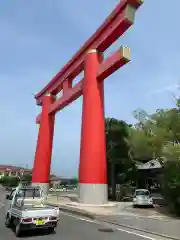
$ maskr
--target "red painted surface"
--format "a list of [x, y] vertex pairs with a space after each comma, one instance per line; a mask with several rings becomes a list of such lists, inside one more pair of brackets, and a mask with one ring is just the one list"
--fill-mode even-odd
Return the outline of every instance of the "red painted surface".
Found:
[[79, 182], [82, 184], [86, 183], [95, 184], [107, 184], [106, 167], [106, 154], [105, 135], [104, 112], [104, 102], [103, 93], [104, 89], [103, 86], [103, 82], [99, 83], [97, 79], [97, 74], [99, 66], [99, 54], [95, 53], [88, 53], [85, 62], [84, 78], [83, 87], [83, 103], [82, 118], [81, 141], [80, 157], [79, 178]]
[[54, 100], [53, 97], [49, 96], [44, 96], [42, 110], [42, 116], [41, 123], [40, 125], [38, 138], [36, 151], [35, 156], [34, 164], [32, 176], [32, 182], [35, 183], [47, 183], [49, 182], [50, 168], [51, 162], [52, 146], [54, 130], [54, 125], [55, 115], [49, 115], [49, 108], [51, 104], [52, 104]]
[[[83, 79], [78, 83], [72, 88], [71, 89], [72, 84], [72, 80], [71, 79], [69, 84], [68, 81], [62, 83], [65, 85], [63, 85], [64, 93], [62, 97], [58, 99], [55, 103], [50, 106], [49, 110], [49, 114], [55, 113], [60, 110], [62, 109], [78, 98], [82, 95], [83, 87]], [[123, 57], [121, 54], [120, 50], [118, 50], [115, 52], [102, 62], [98, 70], [98, 80], [99, 82], [102, 81], [118, 69], [123, 66], [127, 63], [129, 62], [129, 60]], [[40, 121], [41, 115], [38, 115], [35, 122], [40, 123]]]
[[83, 69], [83, 64], [85, 55], [88, 49], [95, 48], [102, 52], [103, 52], [114, 42], [134, 23], [129, 22], [125, 15], [125, 9], [128, 4], [132, 6], [136, 9], [138, 9], [142, 3], [141, 0], [122, 0], [110, 15], [105, 21], [93, 35], [81, 48], [72, 58], [62, 69], [42, 90], [35, 96], [38, 105], [42, 105], [42, 98], [45, 93], [49, 92], [53, 94], [57, 94], [62, 88], [62, 82], [69, 78], [75, 78]]

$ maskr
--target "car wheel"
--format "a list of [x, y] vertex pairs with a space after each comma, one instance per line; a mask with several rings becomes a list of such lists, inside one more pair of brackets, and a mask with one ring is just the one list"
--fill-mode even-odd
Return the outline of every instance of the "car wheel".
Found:
[[20, 237], [21, 233], [21, 227], [20, 223], [18, 223], [15, 228], [15, 233], [16, 237]]
[[5, 221], [5, 226], [8, 228], [12, 227], [11, 226], [11, 217], [10, 219], [9, 215], [7, 215]]
[[54, 233], [54, 227], [50, 227], [52, 228], [48, 228], [48, 234], [50, 234]]

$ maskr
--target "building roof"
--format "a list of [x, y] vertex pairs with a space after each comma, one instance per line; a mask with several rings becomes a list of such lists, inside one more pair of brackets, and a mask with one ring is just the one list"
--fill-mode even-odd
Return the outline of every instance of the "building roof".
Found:
[[51, 176], [50, 181], [60, 181], [62, 179], [58, 177], [52, 177]]
[[53, 181], [61, 181], [59, 180], [63, 181], [67, 181], [71, 180], [71, 179], [59, 176], [56, 176], [52, 174], [50, 177], [50, 180]]
[[19, 171], [30, 172], [33, 170], [29, 169], [26, 169], [22, 167], [10, 165], [6, 165], [0, 164], [0, 172], [9, 171]]
[[0, 165], [0, 172], [9, 171], [16, 171], [21, 169], [13, 166], [3, 165], [5, 166]]
[[151, 160], [146, 163], [144, 163], [136, 164], [137, 169], [140, 170], [155, 169], [161, 169], [162, 167], [161, 163], [156, 159], [152, 159], [154, 160]]
[[10, 165], [6, 165], [0, 164], [0, 168], [4, 168], [2, 169], [9, 168], [11, 169], [14, 168], [12, 169], [17, 168], [15, 169], [20, 168], [20, 167]]

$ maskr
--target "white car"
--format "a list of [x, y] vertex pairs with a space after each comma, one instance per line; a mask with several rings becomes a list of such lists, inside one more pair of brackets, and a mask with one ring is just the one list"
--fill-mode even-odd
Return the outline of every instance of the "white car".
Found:
[[153, 200], [150, 194], [149, 190], [145, 189], [139, 189], [135, 190], [135, 191], [133, 199], [133, 205], [134, 207], [147, 206], [153, 207]]

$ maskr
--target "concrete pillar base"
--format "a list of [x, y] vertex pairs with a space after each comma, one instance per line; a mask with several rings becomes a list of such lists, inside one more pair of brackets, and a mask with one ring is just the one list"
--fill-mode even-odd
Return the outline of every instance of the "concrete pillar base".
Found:
[[78, 188], [79, 194], [79, 202], [85, 204], [100, 205], [107, 204], [108, 202], [108, 193], [107, 184], [79, 184], [79, 190]]
[[43, 195], [46, 197], [47, 197], [49, 189], [49, 183], [32, 183], [32, 186], [40, 186], [41, 187], [43, 191]]

